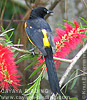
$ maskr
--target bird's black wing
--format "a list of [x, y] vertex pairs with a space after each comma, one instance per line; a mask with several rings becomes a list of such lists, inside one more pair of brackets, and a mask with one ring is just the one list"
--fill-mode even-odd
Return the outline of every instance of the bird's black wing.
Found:
[[51, 46], [54, 53], [56, 53], [56, 50], [54, 40], [52, 32], [49, 28], [45, 30], [47, 30], [48, 41], [49, 40]]
[[32, 19], [27, 20], [26, 24], [27, 22], [27, 24], [25, 29], [28, 36], [34, 45], [36, 45], [40, 50], [43, 54], [45, 57], [47, 54], [45, 50], [45, 48], [43, 42], [43, 38], [44, 38], [43, 34], [41, 30], [44, 29], [47, 31], [47, 36], [49, 41], [52, 48], [55, 48], [54, 42], [51, 29], [50, 28], [48, 24], [45, 20], [41, 18], [39, 18], [35, 19], [31, 20]]

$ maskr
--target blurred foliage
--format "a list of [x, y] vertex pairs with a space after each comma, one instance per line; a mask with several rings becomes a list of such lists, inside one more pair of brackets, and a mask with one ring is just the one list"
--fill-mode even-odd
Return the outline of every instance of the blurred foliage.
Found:
[[[9, 29], [10, 28], [15, 28], [15, 31], [17, 29], [18, 25], [21, 21], [21, 20], [24, 16], [26, 12], [26, 9], [23, 8], [19, 6], [13, 2], [12, 2], [9, 0], [5, 1], [7, 0], [0, 0], [0, 8], [1, 6], [0, 11], [0, 16], [2, 16], [2, 19], [0, 21], [2, 20], [3, 22], [2, 21], [1, 26], [3, 26], [5, 30]], [[13, 34], [13, 36], [11, 38], [12, 41], [15, 41], [15, 34]], [[7, 34], [10, 35], [10, 34], [11, 33]]]
[[[8, 25], [11, 19], [13, 20], [17, 20], [17, 19], [21, 20], [26, 12], [26, 9], [23, 8], [19, 6], [13, 2], [12, 2], [9, 0], [7, 0], [7, 3], [6, 0], [0, 0], [0, 8], [1, 6], [0, 11], [0, 17], [1, 15], [3, 10], [4, 10], [3, 21], [4, 19], [3, 25], [5, 30]], [[11, 26], [10, 24], [10, 29], [12, 27], [17, 28], [17, 26], [19, 22], [12, 22]], [[5, 6], [5, 10], [3, 9]], [[6, 19], [7, 21], [8, 22], [5, 21]], [[5, 4], [6, 1], [6, 6]]]

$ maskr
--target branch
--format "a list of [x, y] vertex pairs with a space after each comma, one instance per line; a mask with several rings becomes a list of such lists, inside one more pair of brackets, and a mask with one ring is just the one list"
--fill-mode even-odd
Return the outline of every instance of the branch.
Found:
[[8, 25], [5, 30], [8, 30], [11, 24], [12, 24], [12, 20], [14, 17], [14, 12], [12, 16], [12, 17]]
[[62, 58], [54, 57], [53, 56], [54, 60], [57, 60], [70, 63], [73, 61], [71, 60]]
[[[32, 54], [32, 50], [36, 49], [35, 48], [29, 49], [31, 50], [26, 50], [14, 47], [10, 47], [13, 49], [23, 53], [28, 53]], [[55, 59], [53, 60], [59, 60], [59, 61], [71, 63], [72, 61], [73, 60], [65, 59], [56, 57], [52, 57]], [[34, 54], [38, 54], [42, 55], [43, 54], [37, 53]]]
[[[61, 0], [55, 0], [51, 3], [50, 4], [49, 8], [48, 6], [47, 8], [51, 10], [53, 10], [56, 6]], [[51, 15], [49, 14], [44, 18], [46, 19]]]
[[82, 76], [87, 75], [86, 71], [85, 73], [84, 71], [82, 74], [77, 75], [69, 80], [65, 85], [64, 83], [64, 85], [61, 89], [61, 90], [69, 83], [76, 78]]
[[25, 2], [28, 8], [29, 7], [31, 10], [32, 8], [30, 1], [25, 0]]
[[[29, 50], [26, 50], [18, 48], [12, 46], [11, 48], [15, 50], [23, 53], [27, 53], [32, 54], [33, 52], [36, 47], [33, 48]], [[34, 52], [36, 53], [34, 54], [42, 55], [42, 54]]]
[[[4, 15], [5, 10], [7, 2], [7, 0], [6, 0], [4, 6], [4, 7], [1, 14], [1, 18], [0, 19], [2, 20]], [[1, 21], [1, 25], [0, 26], [3, 26], [3, 22]]]
[[61, 79], [59, 83], [60, 84], [60, 88], [61, 87], [64, 81], [71, 70], [75, 64], [81, 56], [87, 49], [87, 42], [86, 44], [77, 54], [72, 60], [72, 62], [66, 70]]
[[[53, 10], [57, 4], [60, 2], [61, 0], [54, 0], [54, 2], [50, 4], [50, 6], [49, 7], [47, 7], [48, 9]], [[24, 22], [25, 20], [16, 20], [16, 19], [12, 19], [10, 20], [10, 19], [7, 19], [7, 20], [6, 19], [0, 19], [0, 21], [3, 21], [3, 22], [11, 22], [12, 21], [12, 22]], [[17, 4], [20, 4], [21, 6], [22, 2], [19, 1], [18, 3], [18, 0], [11, 0], [12, 2], [17, 2]], [[49, 14], [44, 18], [47, 19], [50, 15]], [[26, 4], [23, 4], [26, 7]], [[20, 3], [21, 3], [21, 4]]]
[[26, 7], [26, 2], [23, 0], [8, 0], [18, 5], [19, 6], [20, 6], [25, 9], [28, 9], [27, 5]]
[[13, 49], [23, 53], [33, 53], [27, 50], [22, 49], [14, 47], [10, 47]]
[[0, 19], [0, 21], [7, 22], [12, 22], [10, 21], [15, 22], [24, 22], [26, 20], [22, 20], [10, 19]]

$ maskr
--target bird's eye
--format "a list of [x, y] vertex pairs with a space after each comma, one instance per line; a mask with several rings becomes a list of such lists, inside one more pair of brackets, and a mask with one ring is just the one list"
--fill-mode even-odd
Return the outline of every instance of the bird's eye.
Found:
[[47, 9], [43, 9], [45, 10], [43, 11], [47, 13]]

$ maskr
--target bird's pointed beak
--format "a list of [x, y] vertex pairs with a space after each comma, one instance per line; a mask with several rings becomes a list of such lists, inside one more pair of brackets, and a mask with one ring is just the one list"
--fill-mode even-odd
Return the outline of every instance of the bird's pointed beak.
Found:
[[47, 14], [52, 13], [54, 12], [51, 10], [49, 10], [48, 9]]

